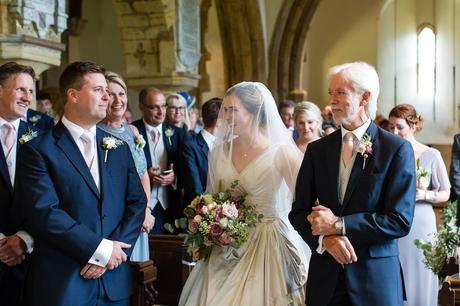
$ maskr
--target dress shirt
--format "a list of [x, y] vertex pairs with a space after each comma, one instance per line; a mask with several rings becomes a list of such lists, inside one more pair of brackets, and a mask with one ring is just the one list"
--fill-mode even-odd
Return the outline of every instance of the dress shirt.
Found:
[[[113, 248], [113, 241], [103, 238], [102, 240], [90, 259], [89, 259], [88, 263], [97, 265], [102, 267], [106, 266], [112, 254]], [[80, 137], [84, 133], [85, 129], [70, 121], [64, 116], [62, 118], [62, 122], [69, 132], [77, 145], [84, 159], [85, 145]], [[97, 148], [96, 133], [96, 124], [88, 130], [94, 135], [94, 140], [93, 140], [95, 156], [90, 171], [99, 191], [100, 189], [100, 176], [99, 172]]]
[[[15, 141], [13, 145], [9, 154], [6, 154], [6, 146], [4, 142], [4, 136], [5, 135], [1, 134], [1, 140], [3, 152], [4, 153], [12, 186], [14, 189], [15, 173], [16, 168], [17, 148], [17, 141]], [[32, 253], [34, 246], [34, 241], [31, 235], [24, 231], [19, 231], [15, 234], [19, 237], [25, 242], [27, 248], [26, 253]], [[20, 119], [17, 119], [9, 123], [13, 126], [13, 128], [16, 133], [18, 139], [23, 135], [18, 135], [19, 127], [20, 123]], [[0, 116], [0, 130], [3, 134], [3, 128], [4, 130], [3, 124], [8, 122]], [[0, 232], [0, 239], [2, 239], [6, 236]]]
[[[339, 192], [340, 204], [342, 204], [344, 198], [348, 183], [355, 160], [357, 152], [355, 148], [353, 153], [348, 169], [343, 165], [342, 158], [342, 151], [340, 156], [339, 177], [339, 184], [338, 188]], [[355, 137], [355, 141], [360, 142], [371, 123], [371, 119], [369, 117], [366, 122], [355, 130], [351, 131], [348, 130], [342, 126], [341, 129], [342, 141], [343, 143], [343, 138], [347, 132], [352, 132]], [[319, 236], [317, 252], [323, 255], [325, 248], [322, 242], [325, 235], [321, 235]], [[346, 235], [346, 228], [345, 223], [342, 217], [343, 230], [343, 234]]]
[[201, 132], [201, 134], [205, 141], [208, 146], [210, 152], [214, 147], [215, 138], [215, 136], [206, 130], [204, 129], [202, 129]]

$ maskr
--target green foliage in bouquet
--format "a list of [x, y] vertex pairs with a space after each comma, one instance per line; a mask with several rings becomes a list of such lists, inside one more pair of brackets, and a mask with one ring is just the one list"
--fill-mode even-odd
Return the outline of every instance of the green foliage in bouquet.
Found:
[[425, 266], [436, 274], [441, 283], [447, 275], [445, 269], [449, 259], [453, 254], [459, 242], [458, 233], [457, 235], [458, 229], [456, 225], [456, 220], [457, 206], [456, 202], [449, 202], [446, 207], [442, 210], [443, 218], [443, 224], [437, 233], [433, 233], [435, 238], [433, 242], [424, 242], [417, 239], [414, 242], [417, 247], [423, 252]]
[[[234, 181], [229, 189], [224, 190], [223, 185], [223, 181], [219, 181], [218, 188], [218, 192], [214, 194], [206, 194], [198, 196], [183, 210], [187, 220], [180, 219], [175, 222], [176, 228], [188, 228], [184, 243], [187, 247], [188, 252], [195, 255], [199, 259], [203, 258], [206, 260], [210, 255], [214, 247], [225, 247], [230, 249], [233, 256], [238, 257], [236, 250], [240, 247], [248, 240], [250, 227], [261, 221], [263, 215], [258, 213], [253, 205], [246, 201], [247, 194], [239, 185], [239, 181]], [[166, 228], [174, 229], [169, 223]]]

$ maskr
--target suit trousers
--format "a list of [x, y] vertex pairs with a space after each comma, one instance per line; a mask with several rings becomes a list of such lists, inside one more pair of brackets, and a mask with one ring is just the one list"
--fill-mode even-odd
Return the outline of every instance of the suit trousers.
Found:
[[[100, 278], [98, 281], [98, 290], [97, 294], [98, 296], [91, 300], [93, 301], [88, 304], [84, 305], [85, 306], [130, 306], [130, 299], [124, 299], [115, 301], [111, 301], [107, 296], [105, 292], [103, 284]], [[126, 285], [130, 285], [132, 284], [128, 284]]]
[[353, 306], [350, 299], [347, 289], [345, 276], [343, 268], [341, 268], [339, 272], [339, 273], [335, 289], [332, 297], [330, 301], [327, 305], [330, 306]]

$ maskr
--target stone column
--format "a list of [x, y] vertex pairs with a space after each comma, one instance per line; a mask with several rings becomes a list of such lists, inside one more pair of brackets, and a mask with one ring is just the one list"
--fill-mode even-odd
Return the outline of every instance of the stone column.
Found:
[[51, 67], [60, 65], [61, 53], [66, 48], [61, 42], [61, 34], [67, 27], [67, 16], [65, 13], [65, 0], [48, 0], [44, 1], [24, 0], [2, 0], [0, 3], [0, 64], [10, 61], [14, 61], [31, 66], [35, 69], [37, 76], [47, 69]]
[[200, 0], [179, 0], [175, 1], [163, 0], [130, 1], [124, 0], [113, 0], [117, 14], [120, 28], [124, 58], [124, 76], [130, 88], [138, 90], [147, 86], [155, 86], [166, 92], [176, 92], [180, 90], [188, 91], [198, 87], [199, 75], [197, 66], [201, 55], [200, 48]]

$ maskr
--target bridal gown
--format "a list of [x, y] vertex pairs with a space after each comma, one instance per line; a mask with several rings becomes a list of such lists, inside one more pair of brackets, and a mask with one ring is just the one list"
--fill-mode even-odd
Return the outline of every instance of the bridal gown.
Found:
[[226, 188], [235, 180], [239, 180], [239, 184], [248, 194], [247, 201], [255, 205], [258, 211], [264, 215], [262, 222], [253, 227], [248, 241], [238, 250], [239, 259], [232, 258], [231, 253], [227, 250], [219, 248], [214, 249], [208, 261], [198, 260], [183, 289], [180, 300], [179, 305], [195, 306], [201, 305], [238, 306], [258, 306], [305, 305], [305, 287], [307, 278], [308, 264], [311, 254], [308, 247], [289, 223], [288, 216], [292, 202], [291, 194], [285, 180], [274, 164], [278, 149], [272, 147], [267, 149], [238, 174], [230, 158], [226, 157], [221, 146], [214, 151], [214, 166], [210, 156], [212, 170], [208, 180], [215, 180], [224, 179]]

